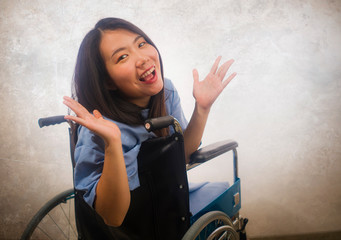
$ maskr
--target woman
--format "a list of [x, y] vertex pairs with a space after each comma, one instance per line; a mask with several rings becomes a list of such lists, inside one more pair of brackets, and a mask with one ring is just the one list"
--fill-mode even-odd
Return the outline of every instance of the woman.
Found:
[[84, 196], [85, 201], [96, 210], [108, 225], [120, 227], [130, 206], [130, 191], [139, 186], [137, 172], [136, 159], [141, 142], [153, 136], [164, 136], [168, 134], [169, 129], [147, 134], [142, 125], [145, 118], [158, 117], [166, 115], [172, 115], [177, 118], [184, 129], [184, 141], [186, 160], [197, 149], [200, 143], [211, 106], [222, 91], [235, 76], [235, 72], [224, 80], [226, 73], [234, 60], [230, 60], [219, 66], [221, 56], [217, 58], [210, 72], [203, 81], [199, 81], [198, 71], [193, 69], [193, 95], [196, 101], [194, 110], [188, 126], [181, 109], [180, 101], [176, 91], [169, 80], [164, 80], [162, 62], [160, 55], [156, 47], [146, 34], [138, 28], [130, 23], [121, 19], [113, 18], [99, 20], [94, 29], [87, 34], [82, 43], [78, 55], [74, 78], [75, 100], [64, 96], [64, 103], [78, 115], [64, 117], [85, 127], [80, 126], [77, 145], [75, 151], [75, 187], [86, 192]]

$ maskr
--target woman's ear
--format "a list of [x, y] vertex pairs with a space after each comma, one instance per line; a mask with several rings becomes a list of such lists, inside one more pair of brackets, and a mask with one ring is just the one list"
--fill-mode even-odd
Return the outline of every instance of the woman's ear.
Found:
[[117, 88], [115, 84], [111, 79], [107, 79], [105, 82], [105, 85], [107, 89], [112, 90], [117, 90]]

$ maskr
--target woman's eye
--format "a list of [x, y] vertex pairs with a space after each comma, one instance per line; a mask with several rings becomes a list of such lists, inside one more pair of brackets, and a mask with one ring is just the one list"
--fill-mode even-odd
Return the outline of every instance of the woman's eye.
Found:
[[125, 59], [125, 58], [129, 55], [125, 54], [119, 57], [117, 62], [118, 62]]
[[146, 43], [147, 42], [142, 42], [139, 44], [139, 48], [143, 47]]

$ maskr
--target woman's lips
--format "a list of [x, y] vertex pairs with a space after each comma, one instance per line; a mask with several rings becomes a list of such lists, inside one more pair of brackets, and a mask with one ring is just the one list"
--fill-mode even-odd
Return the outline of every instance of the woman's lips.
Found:
[[141, 75], [139, 79], [142, 81], [149, 81], [152, 77], [153, 79], [153, 74], [154, 76], [153, 72], [155, 71], [155, 66], [153, 66], [151, 67]]
[[151, 84], [157, 81], [158, 79], [157, 73], [154, 68], [154, 71], [150, 74], [146, 76], [142, 82], [143, 83], [147, 84]]

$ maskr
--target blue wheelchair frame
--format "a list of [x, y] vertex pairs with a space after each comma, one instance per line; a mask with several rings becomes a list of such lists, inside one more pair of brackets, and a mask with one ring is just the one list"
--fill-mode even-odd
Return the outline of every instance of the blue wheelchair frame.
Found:
[[[208, 146], [204, 148], [197, 151], [192, 157], [192, 162], [196, 162], [197, 164], [188, 168], [188, 170], [201, 164], [217, 156], [232, 150], [233, 152], [233, 163], [234, 183], [212, 202], [205, 207], [193, 216], [191, 218], [191, 224], [198, 220], [201, 216], [208, 212], [213, 211], [221, 211], [225, 213], [232, 219], [238, 214], [241, 207], [241, 198], [240, 179], [238, 176], [238, 157], [236, 148], [238, 147], [238, 143], [233, 141], [223, 141]], [[206, 148], [213, 149], [215, 150], [214, 153], [204, 153]], [[219, 148], [221, 149], [219, 152]]]

